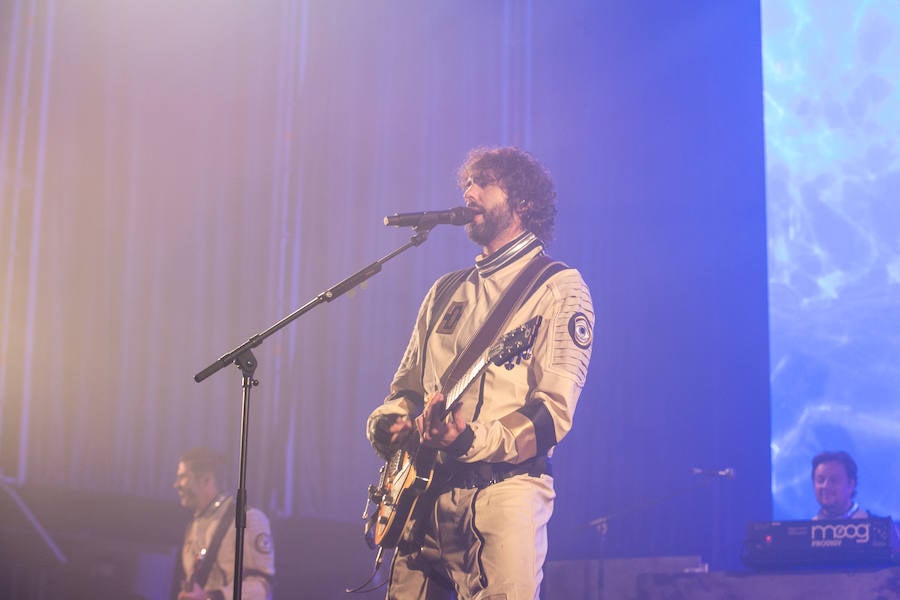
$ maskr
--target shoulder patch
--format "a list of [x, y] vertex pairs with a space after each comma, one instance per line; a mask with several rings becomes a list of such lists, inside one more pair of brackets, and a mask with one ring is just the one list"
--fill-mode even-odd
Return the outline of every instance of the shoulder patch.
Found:
[[266, 533], [259, 533], [256, 537], [254, 541], [254, 546], [257, 551], [262, 554], [271, 554], [273, 550], [272, 547], [272, 540], [270, 535]]
[[592, 340], [592, 329], [590, 321], [584, 313], [577, 312], [572, 314], [568, 322], [568, 329], [570, 337], [575, 345], [582, 349], [586, 349], [590, 347]]

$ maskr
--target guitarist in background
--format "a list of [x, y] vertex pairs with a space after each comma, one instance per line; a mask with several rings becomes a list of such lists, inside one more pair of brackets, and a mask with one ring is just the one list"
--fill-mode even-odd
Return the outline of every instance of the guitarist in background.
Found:
[[[201, 447], [190, 450], [179, 459], [174, 487], [179, 496], [181, 505], [193, 511], [193, 519], [186, 531], [179, 567], [182, 574], [178, 600], [226, 600], [233, 597], [235, 534], [235, 503], [232, 495], [223, 492], [225, 457], [210, 449]], [[244, 543], [242, 597], [247, 600], [266, 600], [271, 598], [272, 579], [274, 575], [274, 555], [269, 521], [263, 512], [248, 507]]]
[[[422, 303], [410, 340], [391, 385], [389, 396], [367, 419], [367, 437], [382, 458], [416, 441], [438, 450], [434, 477], [406, 522], [392, 562], [387, 598], [395, 600], [458, 598], [462, 600], [530, 600], [538, 597], [547, 547], [547, 528], [555, 495], [549, 460], [553, 447], [570, 431], [577, 400], [584, 384], [590, 358], [594, 317], [590, 293], [578, 271], [543, 257], [544, 243], [550, 240], [556, 211], [554, 186], [546, 169], [529, 154], [515, 148], [473, 149], [458, 174], [466, 205], [478, 213], [466, 227], [469, 238], [483, 249], [472, 268], [443, 276], [432, 287]], [[551, 264], [528, 287], [500, 330], [501, 334], [539, 315], [543, 320], [530, 353], [510, 369], [491, 365], [471, 382], [445, 417], [441, 378], [481, 328], [502, 293], [533, 259]]]

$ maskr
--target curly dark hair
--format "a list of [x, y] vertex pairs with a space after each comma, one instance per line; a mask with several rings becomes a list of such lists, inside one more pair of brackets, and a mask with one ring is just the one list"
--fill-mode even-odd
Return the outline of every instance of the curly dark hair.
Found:
[[549, 171], [530, 154], [515, 147], [503, 147], [501, 148], [477, 148], [470, 151], [458, 174], [458, 182], [461, 188], [465, 189], [466, 183], [470, 177], [480, 186], [496, 183], [506, 192], [511, 209], [519, 214], [524, 228], [533, 233], [547, 246], [552, 239], [554, 223], [557, 210], [555, 205], [556, 193]]

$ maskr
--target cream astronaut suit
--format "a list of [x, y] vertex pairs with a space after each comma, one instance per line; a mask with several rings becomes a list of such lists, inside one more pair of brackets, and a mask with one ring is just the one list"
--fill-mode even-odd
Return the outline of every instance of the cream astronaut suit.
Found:
[[[393, 560], [388, 599], [443, 598], [451, 586], [461, 600], [532, 599], [538, 596], [547, 544], [546, 530], [555, 494], [548, 464], [553, 447], [569, 432], [590, 359], [594, 316], [590, 293], [579, 272], [558, 263], [507, 321], [500, 334], [511, 330], [539, 314], [543, 318], [529, 357], [510, 369], [491, 365], [467, 387], [460, 399], [462, 415], [468, 423], [467, 429], [439, 456], [449, 474], [449, 481], [431, 486], [427, 515], [406, 529], [406, 543], [400, 545]], [[437, 280], [424, 299], [408, 346], [391, 385], [391, 395], [370, 415], [367, 425], [368, 438], [382, 455], [391, 450], [376, 438], [379, 425], [399, 414], [414, 416], [421, 412], [424, 399], [440, 389], [440, 379], [455, 356], [465, 349], [468, 341], [480, 329], [498, 298], [530, 260], [544, 251], [538, 239], [527, 231], [492, 255], [476, 259], [476, 266], [442, 303], [441, 315], [433, 314], [436, 298], [447, 291], [449, 275]]]
[[[204, 511], [193, 519], [187, 529], [182, 548], [182, 560], [183, 572], [189, 576], [194, 570], [197, 559], [203, 549], [209, 547], [220, 522], [228, 526], [210, 569], [208, 579], [203, 587], [211, 598], [226, 600], [233, 597], [235, 545], [234, 501], [231, 496], [221, 495]], [[248, 508], [243, 551], [243, 567], [245, 575], [241, 586], [242, 598], [248, 600], [269, 600], [272, 595], [272, 578], [275, 572], [273, 545], [269, 521], [263, 512], [255, 508]]]

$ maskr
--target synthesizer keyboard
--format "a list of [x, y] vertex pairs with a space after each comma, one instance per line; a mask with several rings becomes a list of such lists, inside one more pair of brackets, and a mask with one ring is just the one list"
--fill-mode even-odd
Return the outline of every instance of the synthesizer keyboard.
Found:
[[884, 566], [900, 564], [900, 546], [897, 529], [890, 517], [874, 517], [863, 519], [831, 520], [806, 520], [755, 522], [748, 523], [741, 558], [745, 565], [752, 568], [778, 568], [832, 566]]

